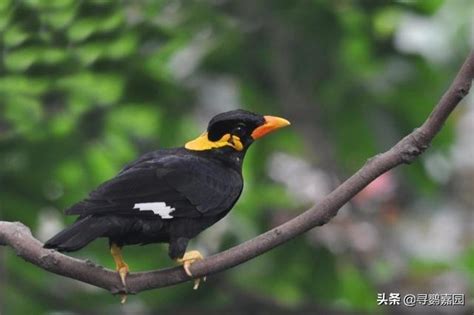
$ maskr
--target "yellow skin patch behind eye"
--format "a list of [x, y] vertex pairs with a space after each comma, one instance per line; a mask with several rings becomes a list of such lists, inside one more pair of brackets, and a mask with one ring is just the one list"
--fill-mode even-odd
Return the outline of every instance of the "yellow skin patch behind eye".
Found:
[[214, 141], [210, 141], [208, 138], [208, 134], [209, 133], [205, 132], [197, 138], [193, 140], [186, 143], [185, 148], [189, 150], [200, 151], [209, 150], [215, 148], [219, 148], [229, 146], [233, 148], [238, 151], [243, 151], [243, 145], [239, 137], [234, 135], [228, 134], [223, 135], [220, 140]]

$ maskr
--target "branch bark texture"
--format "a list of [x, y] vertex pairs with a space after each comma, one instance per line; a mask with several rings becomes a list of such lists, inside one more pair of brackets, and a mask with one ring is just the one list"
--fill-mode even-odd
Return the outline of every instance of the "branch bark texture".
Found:
[[[339, 209], [372, 181], [385, 172], [401, 164], [409, 164], [427, 149], [432, 140], [440, 130], [448, 117], [458, 104], [469, 92], [474, 75], [474, 52], [471, 52], [452, 83], [424, 123], [388, 150], [369, 159], [364, 166], [327, 196], [321, 202], [289, 221], [250, 240], [220, 253], [208, 257], [201, 261], [194, 263], [191, 267], [192, 274], [197, 277], [213, 274], [234, 267], [262, 254], [311, 229], [325, 224], [337, 215]], [[20, 222], [0, 222], [0, 244], [12, 247], [19, 256], [32, 263], [50, 272], [81, 281], [106, 289], [115, 294], [124, 291], [117, 273], [97, 265], [90, 261], [79, 260], [42, 247], [42, 243], [33, 237], [29, 229]], [[167, 269], [153, 271], [132, 273], [127, 277], [128, 292], [133, 293], [176, 284], [190, 280], [181, 266]]]

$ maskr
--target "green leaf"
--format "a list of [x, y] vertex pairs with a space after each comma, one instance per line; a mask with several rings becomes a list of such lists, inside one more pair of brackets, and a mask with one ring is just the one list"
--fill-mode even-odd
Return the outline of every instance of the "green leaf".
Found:
[[474, 290], [474, 247], [471, 245], [465, 249], [463, 253], [457, 260], [456, 265], [465, 275], [469, 280], [469, 284], [471, 288], [471, 290]]
[[6, 29], [10, 22], [10, 14], [6, 13], [0, 13], [0, 31], [4, 31]]
[[113, 59], [118, 59], [130, 55], [135, 52], [138, 42], [137, 36], [133, 33], [129, 33], [122, 36], [116, 41], [109, 44], [106, 50], [106, 55]]
[[45, 12], [42, 16], [43, 21], [52, 28], [56, 30], [60, 30], [65, 28], [67, 26], [72, 22], [73, 22], [76, 14], [76, 9], [73, 5], [73, 7], [65, 9], [59, 10], [52, 10]]
[[188, 44], [188, 38], [185, 36], [173, 39], [162, 46], [158, 49], [145, 60], [145, 68], [149, 73], [149, 74], [157, 79], [162, 79], [168, 81], [172, 79], [170, 71], [169, 73], [168, 63], [173, 54], [184, 47]]
[[64, 78], [57, 82], [58, 87], [67, 91], [77, 96], [86, 102], [104, 105], [115, 103], [119, 100], [122, 95], [124, 83], [124, 78], [113, 74], [96, 74], [88, 72], [84, 72]]
[[412, 274], [412, 278], [418, 277], [422, 278], [427, 276], [440, 274], [444, 272], [449, 271], [452, 266], [447, 262], [440, 261], [436, 261], [425, 259], [411, 259], [409, 263], [409, 270]]
[[14, 71], [24, 71], [28, 68], [35, 63], [56, 64], [65, 61], [68, 57], [67, 53], [63, 50], [58, 48], [36, 47], [28, 47], [12, 51], [6, 54], [5, 59], [5, 64], [8, 69]]
[[[80, 161], [76, 158], [70, 157], [71, 158], [62, 160], [54, 170], [55, 176], [65, 187], [74, 187], [74, 191], [78, 196], [82, 193], [77, 189], [81, 187], [85, 190], [85, 188], [87, 181], [86, 177], [87, 177], [86, 173], [84, 172], [84, 168]], [[80, 198], [80, 196], [77, 197]]]
[[83, 65], [87, 65], [91, 64], [97, 60], [98, 58], [104, 54], [106, 48], [106, 44], [102, 43], [90, 43], [76, 48], [74, 52], [75, 52], [77, 56]]
[[4, 36], [3, 38], [5, 46], [9, 47], [13, 47], [18, 45], [22, 43], [27, 39], [29, 38], [29, 35], [18, 25], [14, 25], [16, 26], [11, 26], [4, 32]]
[[399, 8], [393, 7], [384, 7], [375, 14], [373, 18], [373, 27], [377, 35], [382, 38], [387, 38], [393, 34], [399, 24], [400, 19], [402, 16], [402, 12]]
[[24, 71], [29, 68], [32, 64], [40, 58], [36, 52], [34, 48], [23, 48], [23, 49], [11, 51], [5, 54], [4, 59], [5, 67], [9, 70], [16, 72]]
[[42, 0], [23, 0], [25, 3], [33, 8], [42, 9], [61, 9], [69, 7], [75, 4], [75, 0], [62, 0], [58, 1]]
[[403, 2], [405, 5], [414, 7], [419, 10], [426, 14], [434, 14], [442, 5], [446, 3], [446, 1], [442, 0], [419, 1], [410, 1], [404, 0]]
[[127, 135], [133, 135], [141, 137], [152, 137], [156, 135], [160, 126], [160, 121], [162, 116], [159, 108], [151, 106], [150, 104], [129, 104], [113, 110], [107, 117], [107, 129], [116, 133], [121, 133]]
[[110, 152], [102, 143], [98, 142], [92, 144], [87, 147], [85, 151], [85, 155], [88, 167], [91, 169], [91, 174], [92, 178], [90, 178], [94, 185], [97, 185], [111, 177], [118, 171], [111, 162], [110, 164]]
[[100, 18], [84, 18], [80, 20], [75, 20], [68, 30], [68, 36], [71, 41], [76, 42], [82, 41], [86, 39], [94, 33], [99, 32], [109, 32], [119, 27], [123, 23], [124, 19], [123, 14], [119, 11], [109, 16]]
[[117, 170], [137, 156], [137, 151], [134, 145], [130, 139], [126, 135], [111, 131], [106, 133], [105, 137], [105, 141], [109, 152], [110, 152], [109, 157], [110, 160], [115, 162], [116, 168]]
[[67, 32], [68, 37], [71, 41], [76, 42], [82, 41], [89, 37], [93, 33], [98, 30], [100, 25], [100, 21], [96, 19], [92, 18], [85, 18], [87, 19], [75, 20], [74, 22], [69, 28]]
[[376, 292], [369, 283], [357, 269], [353, 266], [346, 264], [340, 268], [339, 274], [342, 290], [340, 297], [344, 303], [348, 303], [351, 307], [351, 309], [368, 310], [374, 310], [376, 306], [375, 300], [376, 298]]
[[68, 57], [68, 55], [64, 49], [56, 48], [46, 48], [39, 50], [38, 53], [41, 57], [41, 61], [46, 64], [57, 64], [65, 61]]
[[119, 10], [114, 13], [103, 19], [101, 21], [99, 28], [100, 31], [104, 32], [108, 32], [113, 30], [121, 26], [124, 21], [124, 17], [123, 12]]
[[52, 118], [49, 121], [49, 127], [52, 133], [56, 136], [61, 137], [71, 133], [74, 129], [76, 126], [77, 119], [73, 114], [67, 113], [69, 114], [64, 114], [56, 115]]
[[0, 1], [0, 12], [1, 10], [0, 14], [5, 14], [6, 11], [9, 10], [12, 2], [12, 0], [4, 0]]
[[20, 133], [24, 133], [33, 130], [36, 125], [42, 117], [42, 110], [40, 102], [36, 98], [20, 95], [16, 95], [7, 99], [6, 106], [4, 113], [6, 119], [12, 123], [16, 131]]
[[25, 76], [17, 75], [12, 75], [8, 76], [0, 77], [0, 93], [7, 94], [14, 96], [19, 95], [39, 95], [47, 90], [49, 86], [49, 83], [47, 78], [36, 79]]

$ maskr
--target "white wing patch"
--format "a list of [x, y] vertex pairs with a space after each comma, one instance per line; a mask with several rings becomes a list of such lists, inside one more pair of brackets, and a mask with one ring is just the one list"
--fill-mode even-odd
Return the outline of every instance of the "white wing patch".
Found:
[[168, 206], [167, 206], [165, 202], [151, 202], [147, 203], [137, 203], [134, 205], [134, 209], [137, 209], [141, 211], [151, 211], [155, 214], [160, 216], [163, 219], [170, 219], [174, 217], [170, 215], [175, 209], [175, 208]]

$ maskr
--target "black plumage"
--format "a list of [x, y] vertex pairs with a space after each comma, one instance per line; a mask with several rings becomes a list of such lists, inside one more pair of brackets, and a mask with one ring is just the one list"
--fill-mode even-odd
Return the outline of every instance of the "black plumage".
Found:
[[119, 247], [131, 244], [169, 243], [169, 256], [174, 259], [183, 257], [189, 240], [225, 216], [231, 209], [240, 196], [243, 187], [242, 164], [247, 149], [254, 140], [273, 130], [289, 124], [285, 119], [269, 116], [263, 116], [240, 110], [217, 115], [210, 122], [206, 133], [180, 148], [159, 150], [148, 153], [123, 168], [117, 176], [106, 182], [90, 193], [88, 197], [66, 210], [66, 214], [79, 216], [76, 222], [46, 242], [45, 248], [54, 248], [60, 251], [75, 251], [85, 246], [95, 239], [101, 237], [107, 237], [111, 243]]
[[[149, 153], [127, 167], [111, 180], [106, 182], [93, 191], [88, 198], [74, 205], [65, 212], [69, 215], [80, 215], [76, 223], [47, 242], [45, 246], [63, 251], [74, 251], [86, 245], [97, 237], [108, 237], [110, 241], [120, 246], [132, 244], [141, 244], [165, 242], [170, 243], [170, 256], [174, 259], [183, 256], [187, 241], [226, 215], [237, 200], [242, 190], [243, 184], [241, 173], [241, 159], [233, 159], [233, 162], [220, 160], [215, 151], [191, 151], [184, 148], [177, 149], [160, 150]], [[164, 202], [167, 206], [176, 209], [170, 213], [171, 219], [164, 219], [150, 210], [133, 209], [136, 203]]]

